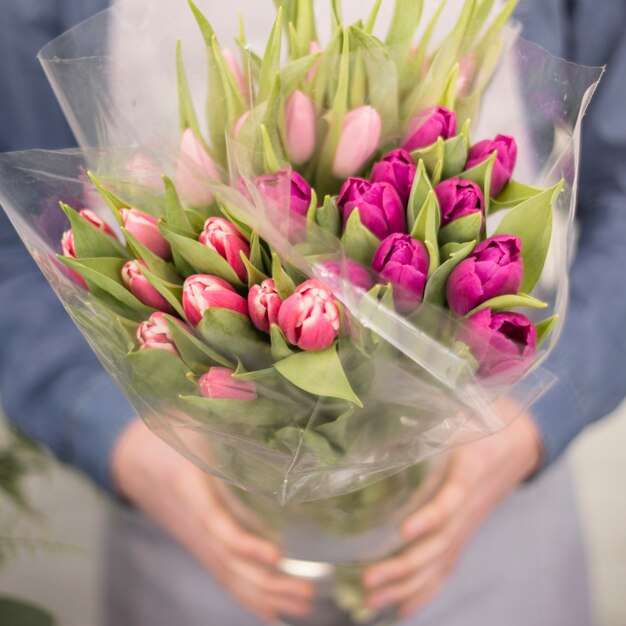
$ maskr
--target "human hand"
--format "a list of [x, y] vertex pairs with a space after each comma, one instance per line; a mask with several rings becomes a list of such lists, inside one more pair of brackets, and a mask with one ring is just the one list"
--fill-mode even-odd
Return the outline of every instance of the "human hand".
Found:
[[[406, 618], [422, 607], [437, 594], [446, 580], [467, 542], [483, 521], [510, 492], [538, 468], [541, 457], [541, 446], [538, 432], [531, 416], [523, 413], [505, 430], [492, 436], [466, 445], [454, 451], [450, 456], [443, 482], [430, 500], [405, 521], [401, 529], [402, 535], [409, 545], [402, 553], [372, 566], [364, 574], [363, 582], [368, 592], [367, 603], [373, 610], [397, 605], [399, 618]], [[509, 403], [508, 410], [515, 410]]]
[[113, 452], [112, 467], [114, 481], [120, 493], [165, 529], [206, 567], [220, 583], [242, 604], [261, 618], [269, 622], [281, 615], [303, 616], [309, 612], [314, 589], [309, 582], [277, 573], [274, 567], [281, 557], [277, 547], [243, 529], [226, 508], [220, 498], [213, 479], [207, 475], [150, 431], [138, 418], [121, 435]]

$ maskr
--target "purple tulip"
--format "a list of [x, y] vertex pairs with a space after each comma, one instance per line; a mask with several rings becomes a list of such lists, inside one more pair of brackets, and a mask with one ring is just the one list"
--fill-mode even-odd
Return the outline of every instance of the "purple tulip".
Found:
[[250, 290], [248, 296], [248, 305], [250, 317], [254, 325], [260, 330], [264, 332], [269, 332], [271, 325], [278, 323], [278, 315], [283, 301], [276, 289], [273, 279], [266, 279], [259, 285], [254, 285]]
[[[149, 319], [141, 323], [138, 327], [136, 335], [139, 345], [139, 350], [152, 349], [160, 349], [168, 351], [176, 356], [180, 356], [179, 352], [174, 342], [164, 314], [160, 311], [151, 315]], [[171, 317], [169, 318], [183, 327], [185, 326], [178, 318]]]
[[173, 312], [171, 305], [142, 274], [139, 266], [147, 267], [144, 261], [138, 260], [130, 260], [123, 266], [121, 274], [123, 282], [129, 291], [141, 302], [147, 306], [165, 312]]
[[526, 372], [536, 354], [537, 342], [537, 330], [533, 323], [524, 315], [510, 312], [493, 313], [491, 309], [483, 309], [469, 318], [459, 333], [459, 339], [467, 344], [480, 365], [478, 375], [485, 378], [498, 376], [500, 382], [512, 382]]
[[428, 275], [429, 263], [429, 256], [423, 244], [409, 235], [399, 233], [395, 233], [383, 240], [373, 259], [373, 269], [384, 279], [392, 284], [394, 288], [394, 302], [399, 313], [408, 314], [416, 310], [422, 300]]
[[247, 277], [247, 269], [241, 257], [242, 251], [245, 257], [249, 258], [250, 254], [250, 247], [248, 241], [233, 224], [224, 218], [216, 217], [210, 217], [206, 221], [202, 232], [199, 237], [200, 243], [218, 252], [228, 263], [233, 268], [240, 280], [245, 281]]
[[416, 172], [416, 166], [410, 154], [404, 150], [399, 149], [391, 152], [374, 165], [371, 176], [371, 182], [385, 182], [390, 184], [395, 188], [405, 205], [408, 203]]
[[246, 299], [236, 293], [232, 286], [227, 282], [217, 277], [209, 275], [193, 275], [186, 279], [183, 288], [183, 295], [182, 304], [188, 320], [193, 326], [197, 326], [203, 318], [204, 312], [210, 308], [225, 308], [248, 317], [248, 307]]
[[338, 308], [332, 295], [321, 282], [314, 280], [308, 280], [300, 285], [291, 296], [284, 301], [279, 311], [278, 324], [289, 342], [306, 351], [321, 351], [331, 346], [339, 332], [341, 322]]
[[382, 130], [382, 119], [377, 110], [370, 106], [361, 106], [347, 113], [344, 120], [344, 125], [334, 159], [332, 172], [334, 177], [342, 180], [359, 172], [373, 156], [379, 144]]
[[[266, 202], [265, 209], [272, 224], [276, 228], [293, 242], [303, 239], [303, 234], [306, 228], [306, 223], [305, 219], [312, 201], [312, 188], [302, 176], [295, 171], [284, 169], [274, 174], [259, 176], [254, 183]], [[244, 188], [243, 195], [248, 195]]]
[[233, 379], [234, 370], [223, 367], [211, 367], [209, 371], [200, 378], [199, 385], [202, 396], [206, 398], [243, 400], [247, 401], [256, 400], [257, 396], [257, 387], [255, 381], [241, 381]]
[[372, 278], [369, 272], [359, 264], [350, 259], [346, 259], [341, 262], [331, 261], [325, 261], [320, 264], [321, 269], [328, 273], [332, 278], [337, 279], [347, 278], [351, 285], [356, 288], [363, 291], [368, 291], [372, 288], [373, 284]]
[[455, 268], [448, 279], [447, 288], [447, 298], [450, 308], [459, 315], [465, 315], [484, 302], [499, 296], [519, 293], [523, 277], [523, 260], [521, 254], [521, 242], [519, 238], [508, 235], [501, 235], [483, 241], [474, 250], [471, 255]]
[[480, 187], [475, 183], [469, 180], [464, 180], [456, 177], [444, 181], [437, 185], [434, 190], [438, 200], [441, 211], [441, 223], [442, 227], [454, 221], [472, 214], [479, 213], [483, 215], [483, 226], [484, 224], [484, 210], [485, 206], [483, 193]]
[[129, 209], [121, 208], [120, 213], [125, 228], [142, 244], [156, 255], [165, 260], [171, 259], [171, 247], [160, 232], [158, 226], [158, 220], [152, 216], [135, 209]]
[[445, 140], [455, 136], [457, 126], [456, 113], [443, 106], [438, 106], [427, 109], [414, 118], [409, 127], [409, 131], [402, 147], [409, 152], [415, 150], [427, 147], [436, 142], [440, 136]]
[[406, 231], [406, 219], [404, 206], [400, 197], [392, 185], [388, 183], [371, 183], [361, 178], [349, 178], [343, 186], [339, 195], [338, 204], [343, 213], [344, 228], [353, 210], [358, 209], [362, 224], [381, 240], [393, 233]]
[[517, 160], [517, 145], [514, 137], [503, 135], [499, 135], [493, 140], [486, 140], [481, 142], [470, 148], [466, 169], [469, 170], [479, 165], [489, 158], [497, 150], [497, 156], [494, 166], [492, 175], [490, 192], [492, 197], [497, 197], [508, 183], [511, 179]]

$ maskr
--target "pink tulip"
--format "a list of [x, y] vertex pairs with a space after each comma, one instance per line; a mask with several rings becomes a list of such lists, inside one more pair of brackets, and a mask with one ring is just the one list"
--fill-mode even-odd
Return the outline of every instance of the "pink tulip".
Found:
[[197, 326], [203, 318], [204, 312], [210, 308], [223, 308], [231, 310], [248, 317], [248, 302], [241, 296], [237, 294], [232, 286], [223, 279], [209, 275], [193, 275], [186, 279], [183, 288], [183, 307], [188, 320], [192, 325]]
[[379, 112], [370, 106], [363, 106], [349, 112], [345, 117], [344, 125], [337, 150], [335, 155], [332, 173], [337, 179], [345, 179], [358, 173], [366, 164], [374, 154], [379, 145], [382, 129], [382, 121]]
[[196, 137], [191, 129], [186, 129], [182, 136], [176, 170], [176, 186], [181, 199], [184, 203], [197, 207], [203, 207], [212, 204], [214, 200], [214, 196], [210, 188], [209, 181], [217, 181], [221, 178], [219, 171], [213, 160], [202, 144]]
[[440, 137], [446, 140], [454, 136], [456, 132], [457, 122], [455, 113], [443, 106], [436, 106], [428, 109], [422, 112], [412, 120], [402, 148], [410, 152], [414, 150], [424, 148], [429, 146], [436, 142]]
[[291, 296], [284, 301], [279, 312], [278, 323], [290, 343], [306, 351], [318, 351], [326, 349], [332, 345], [339, 332], [340, 326], [340, 316], [338, 308], [331, 293], [318, 280], [308, 280], [300, 285]]
[[224, 218], [216, 217], [210, 217], [205, 223], [203, 232], [199, 235], [199, 241], [204, 245], [218, 252], [229, 264], [235, 271], [240, 280], [245, 281], [247, 277], [247, 269], [241, 257], [242, 252], [248, 259], [250, 255], [250, 247], [248, 241], [233, 224]]
[[287, 151], [293, 164], [300, 165], [310, 160], [315, 150], [317, 134], [317, 120], [313, 101], [301, 91], [297, 90], [289, 98], [286, 105], [286, 133]]
[[224, 367], [212, 367], [209, 371], [200, 378], [199, 383], [201, 393], [203, 397], [215, 399], [229, 399], [249, 401], [256, 400], [257, 396], [257, 389], [255, 381], [240, 381], [233, 378], [234, 370]]
[[165, 260], [171, 259], [171, 249], [168, 243], [161, 234], [158, 227], [158, 220], [152, 216], [135, 209], [121, 209], [120, 212], [124, 226], [136, 239], [152, 252], [156, 255]]
[[123, 282], [129, 291], [141, 302], [147, 306], [161, 311], [172, 312], [173, 310], [171, 306], [167, 301], [150, 283], [142, 274], [140, 270], [139, 265], [145, 268], [147, 264], [140, 260], [130, 260], [123, 266], [121, 274]]
[[244, 72], [239, 62], [231, 50], [227, 49], [223, 49], [222, 54], [235, 80], [235, 82], [242, 95], [247, 99], [249, 91]]
[[251, 319], [254, 325], [260, 330], [265, 332], [269, 332], [271, 324], [278, 324], [278, 315], [282, 304], [282, 300], [276, 289], [273, 279], [266, 279], [259, 285], [254, 285], [250, 290], [248, 296], [248, 306]]
[[131, 178], [144, 186], [160, 191], [164, 188], [161, 169], [158, 163], [145, 155], [141, 153], [137, 153], [129, 163], [127, 167], [128, 172]]
[[[138, 328], [136, 334], [140, 350], [151, 349], [158, 349], [165, 350], [177, 356], [181, 356], [174, 342], [167, 324], [165, 314], [159, 311], [151, 315], [149, 319], [141, 323]], [[184, 328], [184, 324], [177, 318], [171, 317], [169, 318]]]

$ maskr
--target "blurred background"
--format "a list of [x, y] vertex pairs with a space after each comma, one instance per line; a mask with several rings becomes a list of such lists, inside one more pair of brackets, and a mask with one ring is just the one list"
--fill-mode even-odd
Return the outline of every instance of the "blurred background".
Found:
[[[12, 544], [17, 550], [0, 568], [0, 591], [35, 603], [51, 611], [58, 621], [58, 626], [93, 626], [97, 624], [97, 592], [100, 566], [103, 556], [99, 543], [107, 510], [106, 500], [93, 489], [83, 477], [50, 459], [49, 468], [25, 480], [26, 493], [31, 503], [42, 515], [40, 520], [21, 517], [19, 523], [12, 524], [11, 536], [2, 536], [7, 527], [0, 526], [0, 545]], [[598, 626], [624, 626], [626, 622], [626, 597], [623, 592], [626, 578], [626, 491], [623, 486], [623, 478], [626, 474], [626, 455], [623, 450], [626, 439], [626, 404], [612, 416], [589, 429], [573, 446], [568, 453], [575, 472], [578, 498], [583, 520], [590, 565], [596, 622]], [[4, 517], [6, 503], [0, 496], [0, 520]], [[0, 446], [8, 440], [5, 430], [0, 436]]]

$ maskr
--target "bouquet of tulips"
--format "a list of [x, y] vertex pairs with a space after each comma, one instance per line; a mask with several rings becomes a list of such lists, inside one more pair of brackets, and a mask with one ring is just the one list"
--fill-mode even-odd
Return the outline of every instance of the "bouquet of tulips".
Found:
[[[496, 13], [490, 0], [465, 0], [449, 15], [442, 2], [429, 11], [420, 0], [363, 3], [278, 0], [272, 24], [257, 20], [251, 42], [245, 31], [246, 15], [257, 7], [249, 0], [236, 24], [204, 13], [189, 1], [200, 35], [189, 63], [182, 53], [194, 45], [181, 10], [164, 25], [158, 10], [143, 6], [140, 18], [130, 19], [118, 5], [44, 48], [42, 60], [83, 150], [10, 155], [0, 158], [0, 198], [12, 221], [87, 340], [148, 425], [202, 468], [252, 493], [267, 495], [288, 508], [274, 509], [274, 531], [290, 510], [297, 513], [299, 533], [278, 537], [296, 559], [350, 563], [379, 557], [398, 547], [394, 524], [416, 501], [414, 490], [424, 481], [424, 462], [465, 441], [495, 432], [514, 416], [495, 411], [499, 398], [513, 395], [521, 412], [551, 383], [540, 365], [555, 342], [565, 309], [567, 256], [573, 221], [580, 120], [597, 75], [560, 61], [520, 39], [506, 23], [517, 2], [510, 0]], [[197, 113], [208, 60], [206, 125]], [[324, 540], [306, 544], [314, 518], [320, 522]], [[132, 54], [123, 48], [131, 38], [136, 48]], [[352, 510], [348, 526], [341, 510]], [[225, 45], [234, 36], [236, 53]], [[353, 545], [346, 536], [362, 533]]]

